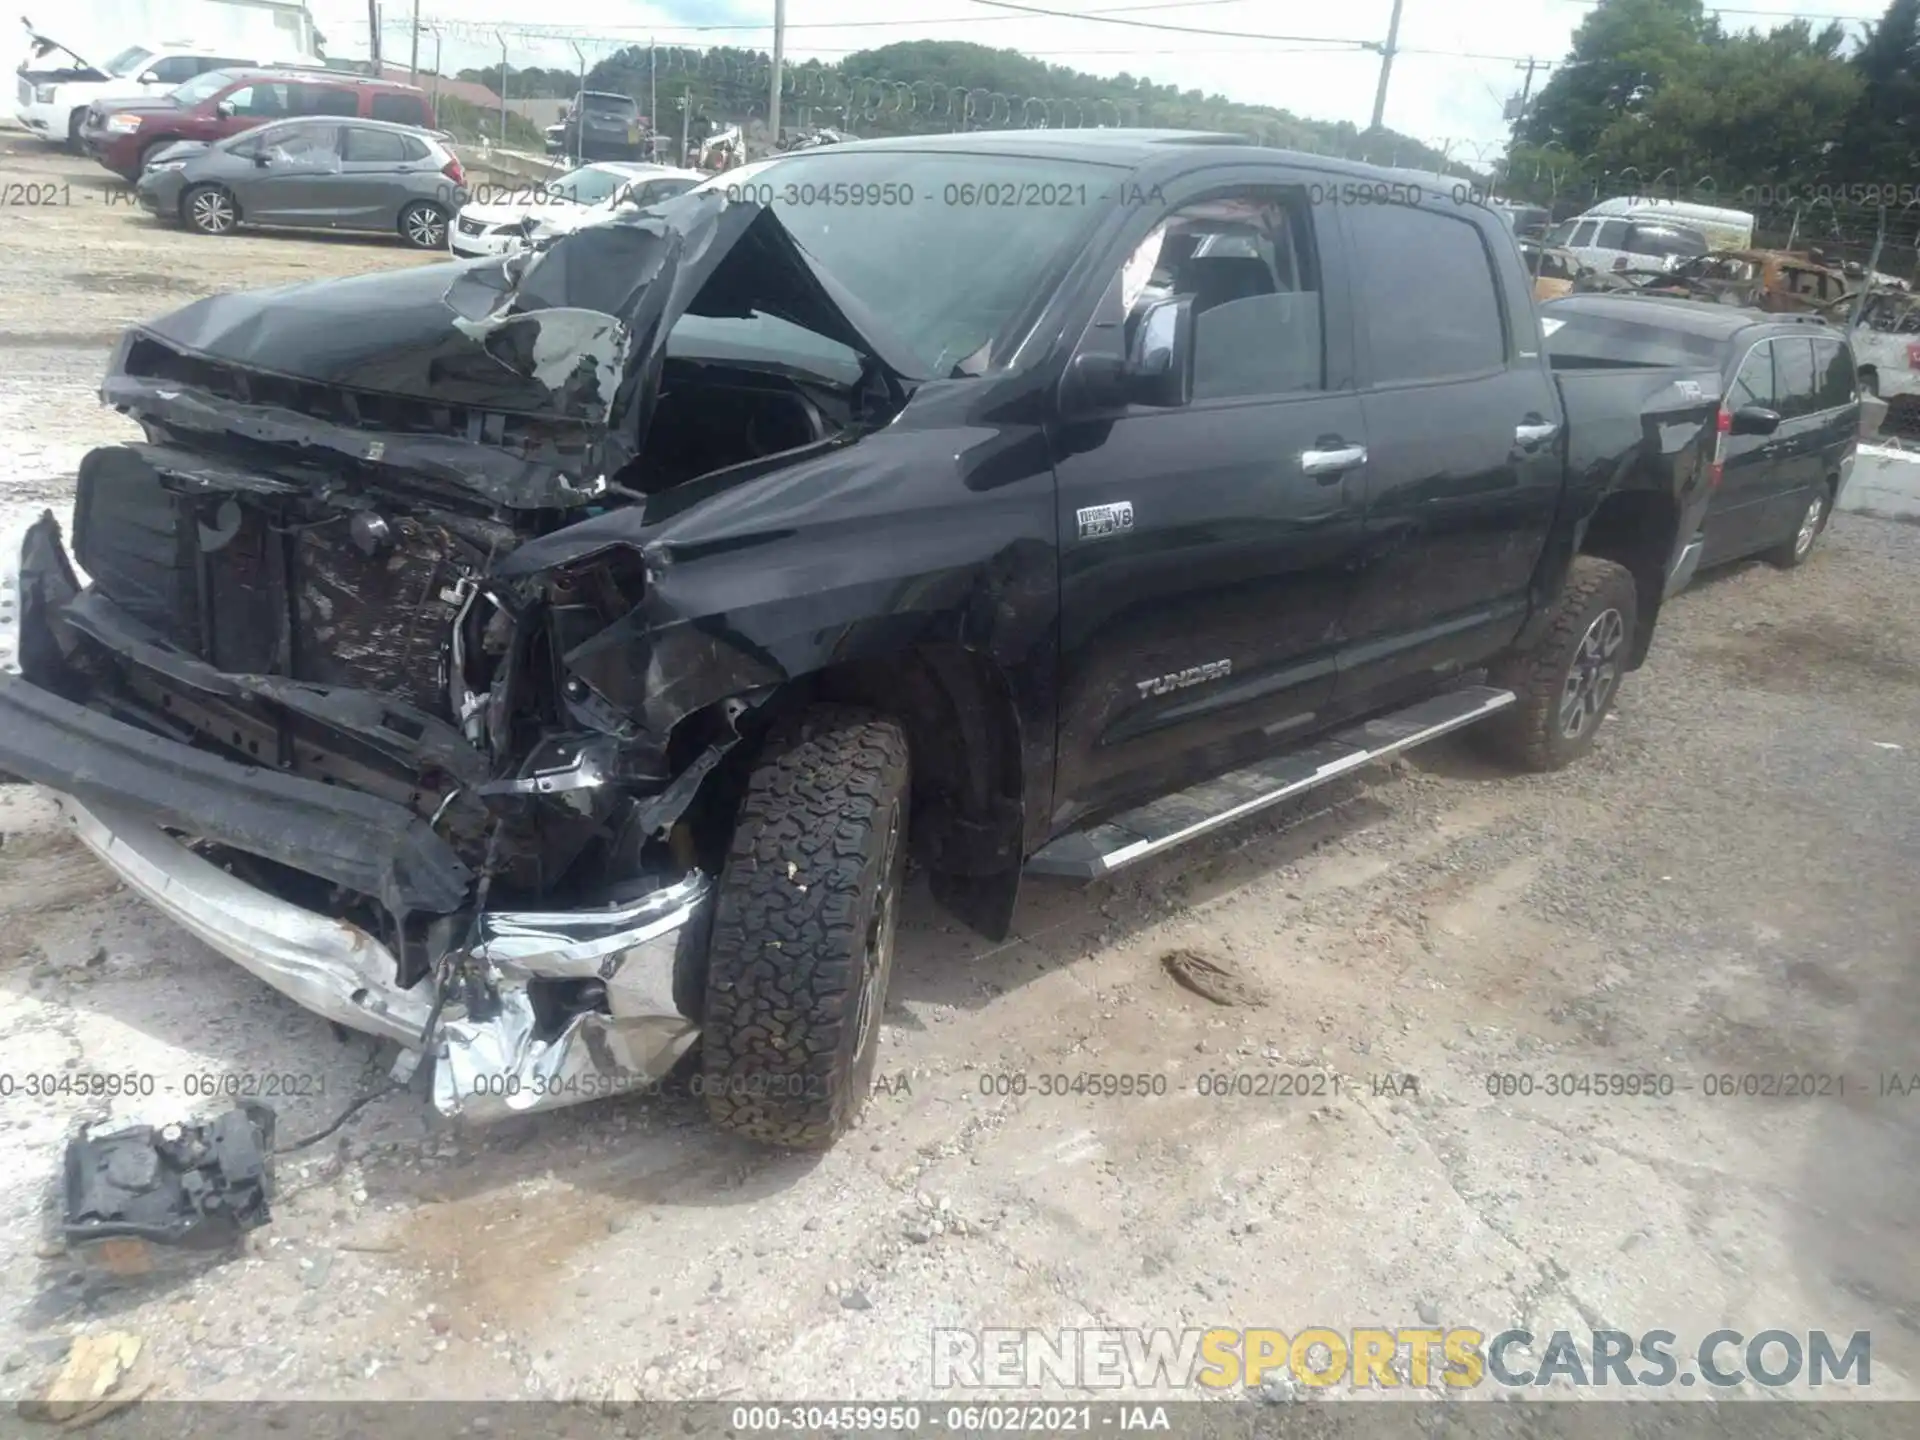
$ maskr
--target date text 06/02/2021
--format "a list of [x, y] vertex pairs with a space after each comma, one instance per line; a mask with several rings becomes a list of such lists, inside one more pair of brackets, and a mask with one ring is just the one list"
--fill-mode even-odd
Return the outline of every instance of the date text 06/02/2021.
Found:
[[1009, 1403], [999, 1404], [773, 1404], [733, 1406], [730, 1416], [731, 1429], [737, 1433], [836, 1434], [912, 1434], [941, 1429], [963, 1434], [1018, 1434], [1053, 1435], [1119, 1431], [1172, 1431], [1171, 1420], [1165, 1405], [1107, 1403], [1101, 1404]]

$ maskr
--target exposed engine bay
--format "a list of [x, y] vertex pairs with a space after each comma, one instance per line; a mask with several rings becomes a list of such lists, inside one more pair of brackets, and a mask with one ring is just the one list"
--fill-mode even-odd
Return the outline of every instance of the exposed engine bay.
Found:
[[[713, 854], [696, 802], [779, 667], [678, 624], [658, 590], [671, 556], [647, 544], [650, 510], [683, 486], [705, 494], [848, 444], [894, 414], [908, 390], [832, 304], [768, 212], [693, 195], [673, 206], [567, 237], [530, 256], [369, 276], [328, 285], [322, 304], [348, 312], [336, 326], [247, 296], [217, 296], [128, 334], [103, 385], [103, 397], [142, 422], [147, 442], [93, 451], [80, 468], [71, 551], [90, 586], [69, 566], [50, 516], [26, 539], [18, 652], [27, 708], [76, 702], [100, 741], [143, 767], [99, 782], [109, 802], [147, 787], [161, 827], [203, 860], [289, 905], [347, 922], [393, 957], [386, 1016], [429, 1006], [480, 1080], [578, 1034], [577, 1069], [650, 1068], [606, 1048], [604, 1027], [620, 1019], [621, 955], [650, 944], [673, 964], [671, 1008], [697, 1019], [697, 946], [661, 927], [693, 906]], [[28, 777], [88, 802], [85, 777], [53, 765]], [[635, 1014], [668, 1008], [661, 995], [629, 996]]]

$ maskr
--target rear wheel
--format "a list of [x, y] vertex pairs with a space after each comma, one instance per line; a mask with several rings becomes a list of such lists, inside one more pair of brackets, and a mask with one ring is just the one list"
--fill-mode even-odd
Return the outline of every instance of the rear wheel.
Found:
[[854, 1124], [871, 1088], [894, 946], [894, 934], [907, 848], [909, 760], [905, 734], [897, 723], [872, 711], [822, 704], [777, 728], [747, 782], [716, 900], [702, 1028], [702, 1084], [710, 1117], [718, 1125], [753, 1140], [791, 1148], [824, 1149]]
[[233, 196], [223, 187], [215, 185], [197, 185], [186, 191], [181, 200], [181, 216], [189, 227], [207, 235], [224, 236], [232, 233], [239, 221], [239, 211]]
[[73, 109], [70, 114], [67, 132], [67, 148], [77, 154], [85, 154], [85, 145], [81, 135], [87, 113], [85, 107]]
[[446, 247], [448, 236], [447, 213], [436, 203], [424, 201], [416, 201], [408, 204], [401, 212], [398, 226], [401, 237], [411, 246], [422, 249], [441, 249]]
[[1771, 564], [1784, 569], [1797, 568], [1809, 559], [1830, 515], [1832, 500], [1832, 486], [1823, 483], [1808, 500], [1793, 536], [1764, 556]]
[[1481, 726], [1482, 739], [1503, 761], [1537, 773], [1562, 769], [1589, 751], [1623, 677], [1637, 622], [1637, 593], [1631, 574], [1619, 564], [1591, 556], [1575, 558], [1552, 622], [1530, 648], [1507, 656], [1492, 668], [1491, 683], [1515, 692], [1516, 703]]

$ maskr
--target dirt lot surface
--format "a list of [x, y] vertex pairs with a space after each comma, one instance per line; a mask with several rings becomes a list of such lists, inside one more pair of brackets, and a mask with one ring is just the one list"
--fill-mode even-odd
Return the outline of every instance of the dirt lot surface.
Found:
[[[476, 1133], [443, 1128], [415, 1095], [389, 1095], [283, 1166], [274, 1219], [241, 1260], [175, 1283], [125, 1291], [85, 1284], [46, 1237], [63, 1140], [80, 1117], [174, 1118], [212, 1109], [189, 1077], [293, 1075], [310, 1091], [281, 1105], [283, 1135], [311, 1132], [382, 1075], [375, 1045], [331, 1030], [122, 893], [31, 789], [0, 787], [0, 1070], [154, 1074], [153, 1099], [104, 1102], [14, 1094], [0, 1103], [0, 1394], [37, 1394], [78, 1334], [115, 1329], [144, 1337], [156, 1395], [240, 1399], [470, 1397], [909, 1397], [929, 1394], [933, 1326], [1440, 1326], [1676, 1332], [1684, 1370], [1712, 1330], [1872, 1331], [1872, 1394], [1908, 1397], [1920, 1372], [1920, 1096], [1881, 1095], [1882, 1076], [1920, 1073], [1920, 530], [1842, 515], [1802, 572], [1751, 566], [1705, 581], [1674, 604], [1591, 761], [1557, 777], [1512, 779], [1452, 743], [1099, 887], [1029, 884], [1011, 941], [990, 946], [946, 918], [917, 883], [904, 921], [877, 1094], [862, 1129], [817, 1159], [770, 1154], [716, 1135], [690, 1097], [601, 1103]], [[107, 200], [99, 170], [0, 133], [0, 178], [71, 183], [71, 203], [0, 209], [0, 496], [8, 517], [65, 504], [84, 449], [133, 435], [92, 393], [119, 326], [206, 293], [419, 262], [395, 242], [192, 237]], [[1544, 1093], [1557, 1073], [1670, 1076], [1672, 1092], [1645, 1097]], [[1174, 982], [1162, 961], [1189, 950], [1234, 974], [1239, 1004], [1217, 1005]], [[1708, 1092], [1745, 1076], [1845, 1076], [1845, 1092], [1798, 1099]], [[1148, 1075], [1158, 1096], [1043, 1095], [1041, 1076]], [[1213, 1075], [1300, 1093], [1206, 1095]], [[1534, 1094], [1498, 1094], [1501, 1076], [1532, 1077]]]

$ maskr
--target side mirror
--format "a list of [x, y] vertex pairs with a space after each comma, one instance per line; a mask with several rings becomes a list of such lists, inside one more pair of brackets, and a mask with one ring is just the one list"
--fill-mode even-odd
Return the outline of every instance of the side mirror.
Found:
[[1093, 413], [1115, 410], [1133, 404], [1162, 408], [1179, 408], [1191, 400], [1194, 366], [1194, 336], [1190, 296], [1151, 301], [1141, 307], [1132, 323], [1133, 337], [1126, 358], [1107, 353], [1092, 352], [1075, 355], [1065, 377], [1063, 401], [1069, 411]]
[[137, 83], [144, 85], [160, 84], [160, 78], [156, 70], [148, 70], [140, 75]]
[[1143, 405], [1170, 408], [1186, 406], [1192, 398], [1195, 363], [1195, 332], [1191, 297], [1183, 296], [1151, 301], [1140, 310], [1127, 357], [1125, 378], [1130, 400]]
[[1779, 412], [1765, 407], [1749, 405], [1734, 411], [1731, 420], [1730, 433], [1737, 435], [1767, 436], [1775, 433], [1782, 422], [1782, 417]]
[[265, 150], [257, 150], [252, 153], [252, 158], [255, 165], [260, 168], [268, 168], [272, 162], [270, 153]]
[[232, 101], [222, 100], [215, 106], [216, 114], [221, 118], [232, 118], [236, 112]]

